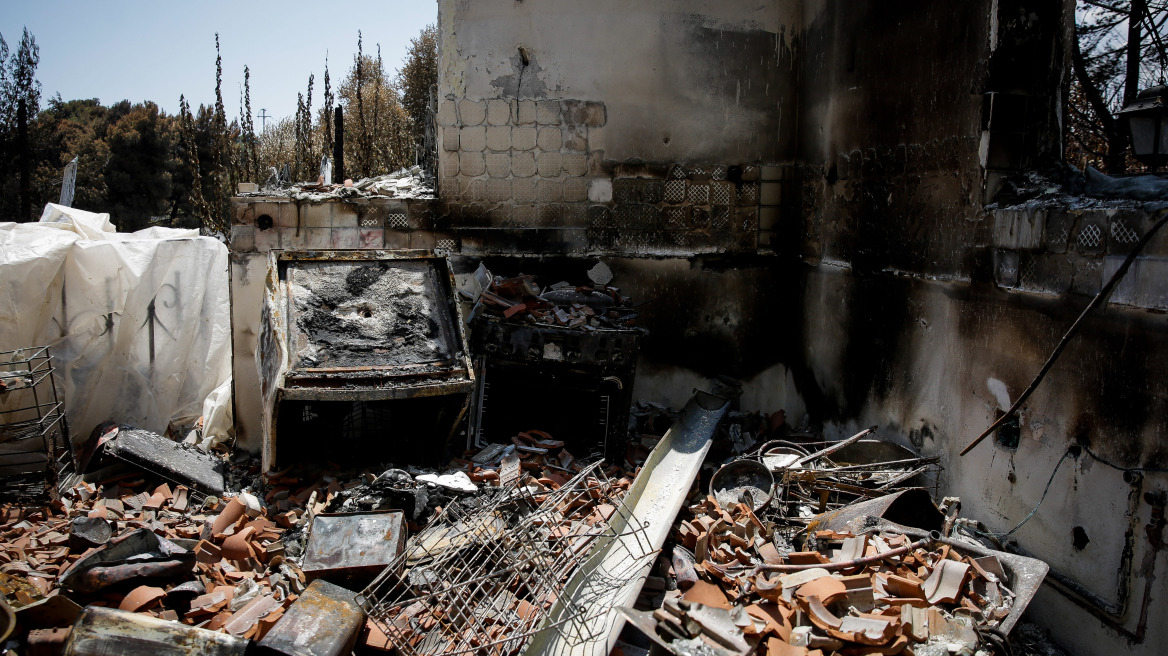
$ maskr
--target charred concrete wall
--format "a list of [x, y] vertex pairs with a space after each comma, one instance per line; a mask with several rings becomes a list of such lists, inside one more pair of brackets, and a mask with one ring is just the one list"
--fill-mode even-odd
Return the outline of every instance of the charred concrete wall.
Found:
[[[240, 198], [232, 241], [238, 422], [257, 421], [244, 397], [255, 382], [251, 325], [258, 325], [263, 251], [273, 248], [442, 248], [465, 274], [481, 257], [510, 257], [516, 271], [583, 269], [598, 257], [610, 264], [623, 291], [643, 303], [641, 324], [648, 328], [635, 396], [679, 405], [711, 375], [726, 374], [745, 381], [744, 409], [785, 410], [792, 424], [805, 420], [838, 437], [877, 423], [883, 435], [944, 458], [943, 492], [961, 496], [966, 509], [998, 533], [1011, 529], [1046, 495], [1041, 509], [1009, 540], [1051, 563], [1054, 573], [1031, 610], [1073, 653], [1156, 653], [1165, 633], [1163, 523], [1164, 473], [1123, 469], [1166, 467], [1166, 380], [1154, 364], [1168, 357], [1168, 286], [1163, 285], [1168, 236], [1154, 241], [1105, 310], [1091, 320], [1020, 414], [1019, 425], [961, 459], [956, 454], [1020, 394], [1076, 315], [1150, 222], [1143, 208], [985, 210], [1003, 175], [1057, 158], [1074, 2], [1062, 0], [981, 0], [969, 3], [804, 1], [753, 5], [709, 2], [595, 3], [440, 0], [439, 195], [434, 202], [363, 201], [304, 204]], [[275, 227], [260, 230], [256, 216], [276, 216]]]
[[1151, 243], [1103, 313], [1093, 317], [1022, 411], [1019, 423], [963, 458], [957, 452], [1008, 408], [1029, 383], [1084, 306], [1152, 222], [1147, 208], [1077, 209], [1059, 206], [985, 211], [1002, 175], [1057, 158], [1071, 2], [971, 3], [941, 8], [915, 2], [889, 9], [863, 3], [804, 2], [799, 135], [800, 214], [782, 214], [783, 235], [774, 249], [805, 264], [771, 301], [789, 306], [798, 326], [784, 331], [799, 344], [781, 352], [779, 365], [752, 381], [775, 394], [772, 409], [796, 396], [812, 420], [839, 437], [876, 423], [884, 434], [944, 458], [944, 492], [955, 495], [994, 532], [1005, 533], [1022, 521], [1043, 498], [1042, 507], [1008, 542], [1051, 563], [1052, 574], [1030, 613], [1073, 653], [1157, 653], [1161, 648], [1164, 593], [1163, 511], [1165, 492], [1165, 380], [1151, 364], [1168, 355], [1168, 333], [1164, 326], [1163, 237]]
[[746, 4], [690, 0], [668, 3], [627, 3], [609, 0], [585, 4], [556, 0], [532, 6], [510, 0], [477, 2], [439, 1], [439, 87], [438, 108], [440, 196], [456, 208], [453, 220], [469, 236], [476, 227], [486, 230], [555, 230], [572, 249], [639, 254], [681, 254], [754, 250], [761, 198], [772, 191], [759, 164], [794, 160], [797, 143], [797, 35], [802, 10], [798, 3]]
[[[964, 459], [956, 453], [1020, 394], [1076, 315], [1149, 222], [1141, 211], [985, 211], [1004, 175], [1058, 159], [1074, 2], [1060, 0], [876, 3], [809, 0], [750, 11], [693, 3], [674, 14], [659, 5], [578, 10], [563, 3], [441, 2], [442, 66], [440, 125], [445, 135], [462, 126], [461, 102], [524, 102], [559, 98], [604, 104], [605, 123], [587, 129], [585, 187], [617, 238], [601, 240], [593, 222], [586, 247], [599, 254], [673, 254], [685, 259], [621, 259], [611, 262], [629, 293], [645, 302], [643, 322], [652, 332], [639, 370], [638, 395], [679, 404], [708, 375], [727, 373], [746, 381], [745, 407], [786, 411], [838, 436], [878, 423], [883, 434], [945, 459], [944, 486], [995, 531], [1004, 533], [1028, 515], [1051, 484], [1041, 511], [1009, 539], [1050, 562], [1055, 572], [1032, 613], [1076, 652], [1154, 653], [1160, 641], [1155, 598], [1161, 595], [1163, 474], [1121, 472], [1080, 450], [1062, 458], [1077, 443], [1120, 468], [1164, 467], [1164, 381], [1150, 364], [1167, 353], [1161, 311], [1167, 301], [1157, 273], [1163, 257], [1155, 243], [1105, 312], [1094, 318], [1023, 411], [1016, 437], [985, 444]], [[709, 248], [709, 242], [673, 242], [675, 249], [655, 249], [659, 241], [621, 238], [621, 231], [668, 225], [669, 198], [690, 201], [695, 161], [741, 167], [758, 190], [756, 246]], [[729, 85], [710, 86], [703, 71], [721, 67], [736, 81], [750, 65], [732, 55], [750, 52], [756, 23], [777, 43], [766, 93], [746, 103], [772, 103], [770, 117], [755, 116], [737, 102], [718, 114], [709, 110], [729, 97]], [[491, 172], [460, 168], [464, 147], [444, 138], [442, 197], [452, 204], [475, 205], [474, 179], [490, 184]], [[738, 50], [674, 27], [686, 13], [704, 15], [700, 23], [753, 24], [737, 33]], [[727, 126], [714, 148], [689, 134], [696, 122]], [[607, 38], [616, 22], [637, 35], [617, 42]], [[515, 223], [518, 201], [495, 184]], [[560, 126], [567, 140], [578, 131], [569, 122]], [[633, 191], [608, 197], [608, 185]]]
[[979, 264], [968, 259], [988, 237], [981, 210], [988, 182], [996, 186], [997, 174], [1060, 158], [1061, 131], [1059, 124], [1071, 3], [1058, 0], [1010, 1], [952, 3], [942, 8], [930, 2], [898, 2], [895, 12], [878, 3], [804, 2], [799, 105], [799, 157], [806, 184], [801, 227], [793, 217], [792, 233], [800, 229], [803, 258], [845, 261], [862, 272], [894, 270], [945, 277], [967, 277]]

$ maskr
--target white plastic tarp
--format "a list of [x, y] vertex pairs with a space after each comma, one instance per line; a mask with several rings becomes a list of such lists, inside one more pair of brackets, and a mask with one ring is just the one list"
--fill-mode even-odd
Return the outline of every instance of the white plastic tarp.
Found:
[[51, 204], [46, 207], [39, 224], [0, 223], [0, 350], [50, 345], [74, 442], [85, 439], [96, 425], [109, 419], [164, 434], [170, 425], [189, 425], [204, 417], [204, 442], [226, 439], [232, 427], [230, 383], [230, 327], [227, 250], [222, 243], [192, 230], [152, 228], [132, 233], [117, 233], [108, 216]]

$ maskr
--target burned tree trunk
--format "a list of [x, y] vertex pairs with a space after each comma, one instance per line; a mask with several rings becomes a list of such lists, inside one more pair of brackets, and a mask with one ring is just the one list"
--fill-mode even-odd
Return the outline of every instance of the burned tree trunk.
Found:
[[344, 138], [343, 111], [341, 106], [337, 105], [335, 109], [334, 128], [335, 135], [333, 155], [334, 155], [333, 184], [343, 184], [345, 179], [344, 164]]

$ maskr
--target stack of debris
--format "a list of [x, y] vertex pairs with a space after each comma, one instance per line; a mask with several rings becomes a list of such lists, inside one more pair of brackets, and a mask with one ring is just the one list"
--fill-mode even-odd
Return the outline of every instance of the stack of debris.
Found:
[[583, 330], [595, 330], [603, 328], [631, 328], [636, 326], [638, 315], [629, 297], [621, 295], [619, 288], [608, 285], [612, 278], [611, 272], [597, 273], [595, 267], [590, 273], [592, 285], [576, 285], [562, 280], [545, 288], [537, 284], [535, 276], [524, 274], [508, 278], [493, 276], [482, 265], [475, 274], [477, 293], [469, 295], [475, 304], [471, 314], [472, 318], [485, 314], [502, 319]]
[[319, 202], [332, 198], [360, 197], [411, 198], [434, 198], [433, 181], [426, 178], [419, 165], [408, 169], [402, 169], [393, 173], [361, 179], [355, 182], [347, 179], [343, 184], [331, 184], [324, 181], [323, 177], [316, 183], [301, 183], [292, 186], [289, 195], [296, 200]]
[[679, 523], [669, 568], [678, 590], [663, 596], [661, 607], [653, 612], [655, 634], [677, 651], [701, 641], [716, 653], [745, 654], [764, 642], [767, 654], [849, 653], [946, 653], [979, 648], [979, 636], [995, 630], [1010, 613], [1017, 597], [1003, 564], [993, 555], [975, 557], [969, 549], [942, 539], [939, 532], [918, 540], [892, 529], [867, 532], [817, 530], [800, 552], [767, 538], [767, 528], [744, 503], [727, 510], [712, 497], [690, 510], [694, 518]]
[[[115, 635], [114, 625], [169, 635], [179, 630], [150, 622], [171, 622], [197, 634], [232, 635], [242, 647], [277, 633], [314, 585], [340, 582], [324, 597], [351, 605], [362, 617], [350, 634], [337, 638], [387, 650], [396, 640], [416, 643], [375, 600], [371, 592], [365, 599], [381, 625], [366, 621], [354, 593], [376, 576], [407, 575], [415, 582], [424, 570], [453, 577], [449, 569], [426, 567], [426, 563], [470, 557], [460, 576], [501, 577], [497, 594], [514, 597], [515, 624], [498, 623], [493, 634], [512, 642], [532, 632], [561, 584], [586, 554], [591, 543], [605, 533], [633, 479], [618, 468], [581, 462], [548, 433], [534, 430], [516, 435], [512, 444], [495, 444], [452, 461], [444, 471], [390, 467], [381, 473], [317, 474], [288, 470], [260, 475], [256, 463], [244, 461], [217, 478], [201, 468], [191, 472], [186, 485], [157, 480], [184, 477], [173, 458], [183, 449], [167, 438], [128, 427], [96, 431], [92, 464], [113, 476], [98, 483], [80, 482], [40, 508], [5, 507], [0, 532], [0, 591], [26, 627], [53, 631], [29, 639], [53, 642], [56, 653], [73, 625], [76, 640]], [[463, 549], [472, 537], [501, 562], [525, 564], [505, 571], [473, 560]], [[450, 607], [431, 597], [426, 611], [437, 616], [474, 606], [468, 598]], [[47, 602], [59, 610], [50, 620], [31, 620]], [[531, 579], [519, 588], [503, 580], [521, 573]], [[232, 488], [238, 492], [207, 495], [207, 487]], [[471, 534], [454, 537], [472, 516]], [[551, 586], [538, 593], [536, 583]], [[406, 534], [415, 533], [406, 549]]]
[[800, 655], [847, 654], [894, 654], [1005, 653], [1004, 641], [1044, 578], [1047, 566], [1039, 561], [997, 551], [958, 537], [953, 528], [971, 521], [956, 517], [960, 501], [950, 497], [937, 509], [926, 489], [905, 486], [936, 467], [936, 462], [884, 442], [864, 439], [874, 427], [849, 439], [812, 448], [795, 441], [772, 441], [721, 467], [710, 480], [709, 493], [698, 496], [673, 526], [672, 542], [643, 586], [635, 608], [621, 611], [651, 640], [671, 653]]
[[47, 508], [13, 516], [2, 528], [5, 541], [0, 572], [32, 584], [36, 592], [16, 591], [15, 602], [25, 606], [65, 590], [78, 602], [111, 606], [249, 638], [261, 637], [305, 588], [305, 574], [283, 555], [283, 532], [295, 525], [300, 510], [292, 509], [298, 499], [283, 499], [271, 507], [247, 491], [225, 501], [196, 494], [184, 486], [144, 488], [145, 479], [97, 486], [81, 482]]
[[348, 178], [341, 185], [326, 181], [324, 173], [314, 182], [291, 183], [287, 169], [282, 173], [273, 168], [262, 188], [251, 191], [240, 190], [239, 196], [259, 196], [286, 195], [296, 200], [316, 203], [338, 198], [382, 197], [403, 199], [434, 198], [434, 182], [418, 165], [383, 175], [364, 178], [354, 181]]

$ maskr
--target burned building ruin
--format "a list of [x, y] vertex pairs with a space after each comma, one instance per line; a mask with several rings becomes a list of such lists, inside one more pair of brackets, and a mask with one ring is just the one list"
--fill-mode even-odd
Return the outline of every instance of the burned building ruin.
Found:
[[[284, 495], [255, 501], [285, 520], [240, 500], [217, 508], [253, 538], [318, 522], [345, 525], [351, 512], [387, 509], [361, 499], [394, 498], [393, 538], [358, 600], [377, 636], [403, 653], [610, 653], [621, 628], [703, 621], [698, 607], [658, 605], [681, 621], [642, 612], [615, 579], [680, 578], [720, 547], [709, 543], [719, 521], [743, 543], [715, 568], [698, 571], [726, 588], [760, 592], [759, 571], [789, 574], [810, 563], [840, 570], [867, 595], [888, 581], [826, 493], [814, 508], [826, 559], [805, 563], [755, 547], [753, 496], [722, 505], [707, 475], [696, 497], [651, 478], [653, 466], [670, 467], [691, 487], [717, 424], [734, 412], [766, 412], [777, 436], [814, 435], [823, 441], [758, 451], [759, 488], [815, 478], [813, 464], [835, 453], [830, 492], [857, 504], [884, 503], [868, 517], [900, 526], [898, 499], [927, 488], [928, 524], [872, 548], [909, 556], [958, 522], [956, 505], [982, 522], [974, 530], [995, 546], [933, 559], [892, 598], [959, 599], [937, 588], [969, 584], [967, 568], [993, 583], [1010, 578], [1018, 612], [994, 618], [1009, 632], [1023, 614], [1068, 653], [1159, 654], [1165, 631], [1166, 379], [1153, 363], [1167, 356], [1168, 233], [1156, 233], [1166, 204], [1081, 193], [1049, 177], [1061, 168], [1075, 2], [1052, 0], [874, 3], [809, 0], [781, 3], [439, 0], [434, 176], [243, 190], [233, 200], [228, 250], [234, 450], [260, 456], [260, 473]], [[530, 477], [549, 489], [462, 506], [420, 497], [409, 485], [454, 456], [467, 475], [430, 486], [443, 494]], [[347, 488], [334, 479], [300, 495], [288, 471], [304, 461], [400, 464]], [[669, 432], [641, 436], [630, 411], [639, 400], [682, 409]], [[831, 445], [876, 425], [891, 454], [840, 456]], [[517, 614], [510, 625], [475, 611], [441, 634], [454, 608], [469, 603], [460, 586], [484, 591], [475, 602]], [[818, 632], [844, 631], [822, 593], [803, 601]], [[693, 538], [690, 554], [648, 573], [661, 544]], [[907, 648], [913, 632], [885, 623], [880, 654]], [[277, 628], [254, 629], [273, 605], [237, 633], [260, 640], [280, 639]], [[190, 535], [226, 552], [230, 532], [197, 533]], [[794, 653], [756, 643], [742, 650], [723, 640], [726, 653]], [[300, 591], [336, 601], [332, 578]], [[1082, 311], [1114, 276], [1119, 282], [1090, 314]], [[891, 472], [864, 469], [863, 460], [910, 464]], [[705, 394], [712, 379], [736, 388], [731, 395]], [[783, 643], [830, 653], [844, 643]], [[630, 468], [626, 474], [583, 463], [587, 457]], [[708, 590], [701, 607], [737, 600]], [[524, 545], [555, 535], [547, 554]], [[988, 426], [1005, 419], [984, 442], [967, 448]], [[749, 576], [725, 563], [732, 557], [754, 567]], [[503, 582], [510, 558], [523, 572]], [[921, 626], [910, 609], [897, 626]], [[853, 588], [831, 595], [854, 602]]]

